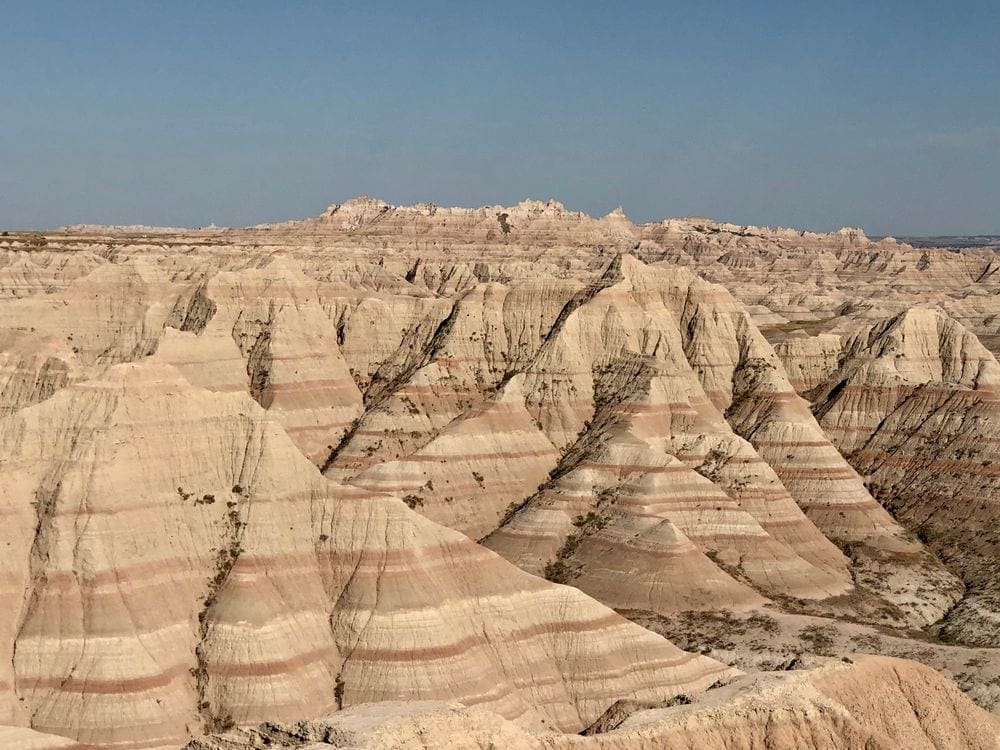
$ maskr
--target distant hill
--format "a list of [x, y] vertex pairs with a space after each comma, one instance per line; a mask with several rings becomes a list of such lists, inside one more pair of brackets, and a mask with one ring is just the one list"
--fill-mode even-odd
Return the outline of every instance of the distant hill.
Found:
[[928, 236], [924, 237], [896, 236], [898, 240], [919, 248], [935, 247], [944, 248], [953, 248], [957, 249], [983, 247], [1000, 247], [1000, 234], [992, 234], [989, 235]]

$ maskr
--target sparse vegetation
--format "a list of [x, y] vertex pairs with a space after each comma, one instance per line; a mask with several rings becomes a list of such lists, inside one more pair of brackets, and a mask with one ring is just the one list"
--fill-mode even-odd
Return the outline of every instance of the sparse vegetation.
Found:
[[338, 710], [344, 709], [343, 702], [346, 685], [342, 678], [342, 674], [338, 674], [336, 678], [334, 692], [334, 696], [337, 704]]
[[799, 633], [799, 637], [804, 643], [810, 651], [825, 656], [832, 656], [836, 640], [837, 630], [831, 626], [810, 625], [802, 629]]
[[226, 537], [224, 543], [216, 554], [215, 573], [208, 583], [207, 592], [201, 609], [198, 614], [200, 639], [195, 651], [198, 664], [189, 671], [195, 679], [199, 700], [199, 710], [204, 719], [206, 732], [226, 731], [236, 725], [230, 713], [218, 713], [213, 711], [210, 703], [205, 697], [208, 675], [204, 647], [210, 625], [210, 614], [226, 581], [242, 552], [242, 541], [246, 524], [237, 508], [230, 508], [226, 514]]
[[589, 535], [595, 533], [606, 526], [611, 518], [609, 513], [605, 513], [590, 511], [587, 515], [578, 517], [572, 522], [578, 530], [567, 537], [553, 560], [548, 563], [544, 570], [544, 577], [552, 582], [565, 583], [580, 575], [580, 566], [571, 564], [569, 560], [582, 542]]
[[414, 494], [407, 494], [402, 497], [403, 502], [411, 509], [415, 509], [424, 506], [424, 500], [420, 495]]
[[25, 249], [29, 251], [34, 251], [41, 250], [47, 247], [48, 243], [48, 239], [41, 233], [32, 233], [25, 241]]

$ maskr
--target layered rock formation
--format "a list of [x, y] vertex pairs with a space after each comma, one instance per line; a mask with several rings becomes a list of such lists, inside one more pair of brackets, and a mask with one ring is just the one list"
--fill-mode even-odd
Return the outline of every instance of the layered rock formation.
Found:
[[[1000, 647], [996, 583], [997, 364], [988, 348], [1000, 320], [998, 263], [990, 250], [921, 250], [851, 230], [826, 235], [681, 219], [636, 226], [619, 210], [595, 219], [551, 201], [473, 209], [393, 206], [368, 198], [335, 205], [315, 219], [242, 229], [76, 228], [0, 237], [0, 585], [0, 736], [11, 747], [177, 747], [195, 736], [194, 747], [333, 746], [717, 747], [882, 747], [896, 736], [916, 747], [994, 746], [996, 724], [928, 669], [886, 660], [738, 679], [732, 664], [760, 670], [746, 655], [688, 638], [689, 654], [642, 626], [717, 617], [767, 623], [771, 613], [881, 627], [903, 653], [940, 666], [949, 648], [969, 662], [961, 686], [988, 706], [1000, 657], [949, 646], [948, 640]], [[824, 652], [818, 637], [801, 639], [804, 651]], [[597, 723], [593, 737], [564, 736]]]
[[[939, 311], [916, 308], [866, 327], [846, 337], [837, 356], [838, 367], [808, 390], [823, 429], [867, 478], [876, 495], [960, 574], [970, 590], [946, 621], [945, 633], [971, 643], [993, 646], [1000, 642], [999, 587], [994, 572], [1000, 545], [996, 522], [1000, 514], [994, 499], [1000, 489], [997, 447], [1000, 442], [999, 365], [974, 334]], [[789, 347], [784, 355], [794, 361], [799, 353]]]
[[275, 416], [304, 455], [320, 464], [357, 417], [362, 413], [362, 396], [351, 375], [321, 302], [317, 283], [303, 275], [292, 260], [277, 257], [263, 268], [218, 274], [175, 304], [172, 321], [182, 333], [168, 331], [155, 354], [157, 358], [176, 366], [191, 383], [217, 391], [249, 390], [253, 399]]
[[977, 708], [931, 670], [897, 660], [868, 657], [853, 665], [826, 666], [811, 672], [774, 673], [746, 678], [701, 696], [664, 707], [623, 701], [613, 707], [582, 737], [531, 734], [491, 713], [445, 704], [369, 704], [326, 718], [290, 725], [268, 725], [235, 733], [200, 738], [188, 744], [186, 750], [261, 750], [265, 748], [322, 747], [423, 750], [433, 748], [476, 748], [513, 747], [538, 750], [641, 750], [666, 747], [696, 750], [721, 750], [736, 747], [752, 750], [789, 750], [808, 747], [823, 750], [918, 748], [929, 750], [996, 748], [1000, 734], [1000, 721]]
[[191, 386], [171, 366], [125, 364], [10, 416], [0, 426], [0, 470], [8, 483], [5, 499], [3, 600], [10, 603], [2, 623], [4, 712], [9, 721], [103, 747], [168, 747], [198, 727], [304, 717], [363, 701], [453, 697], [534, 726], [573, 730], [589, 724], [619, 693], [648, 698], [706, 687], [729, 672], [722, 664], [682, 652], [575, 591], [523, 574], [461, 535], [424, 521], [397, 500], [331, 483], [318, 475], [285, 434], [246, 394], [211, 393]]

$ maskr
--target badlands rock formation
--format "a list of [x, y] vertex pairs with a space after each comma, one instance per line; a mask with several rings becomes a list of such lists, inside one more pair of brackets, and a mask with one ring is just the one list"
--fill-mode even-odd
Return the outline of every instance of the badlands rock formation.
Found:
[[[220, 748], [342, 746], [727, 747], [743, 736], [746, 747], [885, 747], [896, 736], [916, 747], [996, 746], [997, 721], [957, 692], [948, 676], [988, 709], [1000, 703], [1000, 592], [996, 587], [999, 368], [990, 350], [1000, 317], [993, 251], [920, 249], [847, 230], [828, 235], [717, 224], [698, 218], [634, 225], [620, 209], [595, 219], [550, 201], [473, 209], [390, 205], [366, 198], [332, 206], [316, 219], [240, 229], [75, 228], [0, 237], [0, 600], [0, 735], [10, 747]], [[816, 668], [764, 675], [760, 644], [691, 627], [700, 622], [771, 624], [804, 623], [786, 663]], [[853, 656], [842, 645], [868, 631], [892, 638], [893, 652], [934, 666]], [[855, 664], [808, 661], [834, 651]]]
[[692, 699], [658, 705], [623, 701], [616, 704], [581, 737], [529, 733], [489, 712], [440, 703], [383, 704], [362, 706], [325, 718], [291, 725], [274, 723], [231, 733], [200, 738], [189, 743], [185, 750], [257, 750], [302, 747], [317, 748], [483, 748], [512, 747], [539, 750], [603, 750], [673, 748], [688, 750], [725, 750], [736, 747], [752, 750], [790, 750], [798, 748], [891, 750], [900, 747], [953, 749], [996, 748], [1000, 720], [978, 709], [931, 669], [892, 659], [865, 657], [855, 665], [831, 664], [806, 672], [766, 673], [742, 679]]
[[528, 576], [462, 535], [421, 519], [398, 500], [323, 479], [278, 425], [246, 394], [217, 394], [190, 385], [172, 366], [139, 363], [112, 366], [101, 377], [70, 386], [41, 404], [22, 410], [3, 421], [0, 458], [6, 489], [4, 620], [5, 714], [36, 729], [110, 747], [167, 747], [197, 728], [276, 719], [295, 720], [359, 702], [450, 697], [493, 709], [525, 724], [575, 731], [596, 719], [613, 695], [657, 696], [702, 689], [730, 673], [722, 664], [678, 650], [574, 590]]
[[[1000, 507], [997, 503], [1000, 475], [997, 447], [1000, 442], [1000, 365], [974, 334], [938, 310], [914, 308], [895, 317], [864, 327], [845, 339], [835, 356], [836, 368], [820, 367], [812, 382], [803, 381], [824, 430], [858, 469], [869, 477], [870, 486], [883, 503], [932, 547], [964, 579], [969, 591], [944, 622], [945, 634], [969, 643], [992, 645], [1000, 644], [1000, 581], [995, 572], [1000, 543]], [[806, 362], [810, 357], [798, 340], [786, 342], [781, 352], [786, 359]], [[801, 366], [812, 371], [814, 363]]]

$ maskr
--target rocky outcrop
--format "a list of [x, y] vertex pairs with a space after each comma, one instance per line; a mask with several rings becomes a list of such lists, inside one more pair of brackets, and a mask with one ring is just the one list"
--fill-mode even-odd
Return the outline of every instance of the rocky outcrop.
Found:
[[7, 331], [0, 334], [0, 419], [22, 408], [44, 400], [69, 383], [76, 375], [76, 358], [66, 343], [53, 337], [40, 336], [22, 331]]
[[[821, 654], [826, 626], [854, 622], [859, 636], [892, 633], [865, 651], [911, 654], [946, 671], [986, 706], [995, 700], [993, 656], [946, 643], [1000, 644], [996, 583], [997, 365], [988, 349], [1000, 339], [996, 259], [988, 250], [952, 252], [871, 240], [856, 228], [823, 234], [682, 219], [636, 226], [620, 209], [595, 219], [548, 200], [474, 209], [393, 205], [367, 198], [336, 204], [316, 219], [241, 229], [74, 228], [56, 233], [9, 233], [0, 239], [0, 512], [0, 724], [14, 741], [106, 747], [175, 747], [197, 735], [207, 748], [296, 744], [658, 747], [880, 747], [896, 735], [916, 747], [986, 744], [995, 728], [932, 673], [887, 660], [738, 678], [730, 664], [753, 670], [816, 662], [792, 653], [769, 665], [742, 640], [679, 627], [674, 636], [713, 658], [682, 652], [661, 636], [669, 624], [717, 622], [733, 629], [808, 618], [793, 648]], [[591, 738], [565, 736], [600, 720]]]
[[970, 591], [949, 615], [944, 632], [971, 643], [990, 646], [1000, 641], [1000, 619], [995, 614], [998, 591], [992, 570], [1000, 542], [995, 532], [998, 510], [993, 499], [998, 489], [998, 390], [1000, 367], [991, 353], [967, 329], [936, 310], [915, 309], [862, 329], [845, 339], [838, 369], [813, 390], [814, 409], [824, 429], [864, 475], [881, 501], [960, 574]]
[[460, 531], [476, 539], [495, 529], [509, 506], [519, 504], [546, 480], [559, 458], [558, 452], [545, 436], [525, 407], [520, 375], [505, 384], [494, 400], [471, 411], [449, 424], [426, 445], [404, 458], [379, 464], [353, 477], [351, 483], [368, 489], [395, 494], [429, 518]]
[[249, 395], [213, 393], [190, 386], [174, 368], [155, 364], [113, 366], [103, 377], [66, 388], [41, 404], [21, 410], [0, 423], [0, 471], [6, 479], [3, 570], [5, 617], [0, 623], [0, 644], [5, 650], [1, 707], [11, 723], [105, 747], [169, 747], [198, 725], [210, 728], [273, 719], [293, 720], [370, 700], [454, 699], [488, 708], [528, 726], [581, 729], [621, 693], [643, 698], [702, 689], [731, 671], [712, 660], [684, 653], [569, 587], [560, 587], [523, 573], [461, 535], [424, 520], [398, 500], [325, 481]]
[[745, 678], [696, 698], [663, 702], [664, 708], [625, 702], [609, 711], [598, 732], [582, 738], [529, 733], [487, 712], [443, 704], [370, 704], [333, 716], [292, 725], [267, 725], [231, 734], [200, 738], [189, 743], [186, 750], [256, 750], [299, 747], [404, 748], [408, 749], [513, 747], [542, 750], [645, 750], [653, 748], [779, 750], [808, 747], [820, 750], [845, 750], [861, 747], [882, 750], [904, 746], [927, 750], [992, 749], [1000, 744], [1000, 721], [976, 707], [933, 671], [898, 660], [868, 657], [850, 665], [829, 666], [810, 672], [789, 672]]
[[215, 391], [245, 390], [280, 423], [301, 451], [314, 462], [321, 465], [363, 409], [363, 398], [340, 351], [333, 326], [321, 304], [318, 286], [286, 258], [272, 259], [264, 268], [232, 273], [220, 273], [195, 292], [178, 327], [184, 333], [178, 334], [169, 329], [157, 348], [156, 359], [175, 365], [190, 382]]

